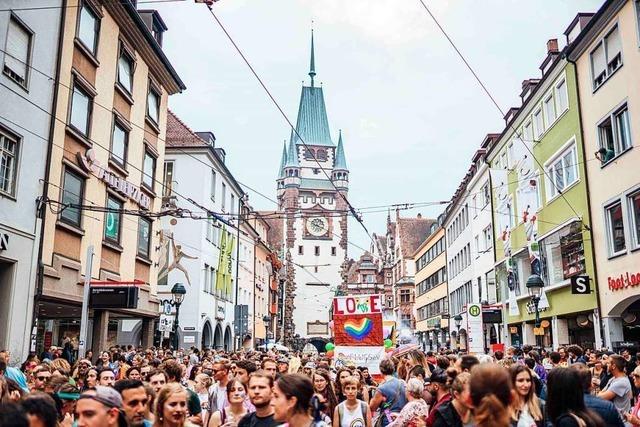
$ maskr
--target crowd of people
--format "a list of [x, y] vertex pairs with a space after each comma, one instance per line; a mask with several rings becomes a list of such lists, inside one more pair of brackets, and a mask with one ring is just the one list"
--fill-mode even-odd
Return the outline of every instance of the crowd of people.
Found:
[[325, 354], [311, 354], [246, 351], [232, 352], [193, 349], [176, 351], [152, 348], [117, 347], [74, 361], [72, 353], [49, 349], [39, 356], [31, 355], [19, 367], [7, 366], [10, 355], [0, 351], [0, 426], [63, 427], [171, 427], [192, 426], [215, 427], [302, 427], [321, 426], [346, 427], [563, 427], [640, 426], [640, 355], [627, 350], [618, 353], [585, 350], [575, 345], [549, 352], [526, 345], [521, 348], [511, 347], [490, 355], [471, 355], [450, 351], [424, 352], [417, 348], [397, 352], [382, 360], [373, 375], [369, 368], [337, 361]]

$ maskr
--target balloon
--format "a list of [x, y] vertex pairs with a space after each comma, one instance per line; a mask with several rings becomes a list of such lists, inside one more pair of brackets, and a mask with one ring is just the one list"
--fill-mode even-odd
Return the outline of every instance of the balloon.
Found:
[[389, 349], [391, 348], [393, 344], [391, 339], [388, 338], [384, 340], [384, 345], [385, 349]]
[[335, 346], [333, 343], [329, 342], [325, 345], [325, 349], [328, 351], [330, 351], [334, 350]]
[[331, 359], [334, 355], [334, 351], [333, 350], [329, 350], [328, 352], [327, 350], [326, 357], [327, 357]]
[[332, 321], [334, 320], [330, 321], [328, 325], [329, 329], [333, 330], [334, 326], [334, 321]]

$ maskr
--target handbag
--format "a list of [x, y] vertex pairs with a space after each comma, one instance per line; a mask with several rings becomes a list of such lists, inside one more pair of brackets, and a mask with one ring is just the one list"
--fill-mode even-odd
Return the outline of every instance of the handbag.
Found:
[[[386, 409], [378, 408], [377, 414], [373, 421], [373, 427], [383, 427], [383, 419], [387, 416]], [[400, 391], [401, 385], [400, 379], [398, 381], [398, 387], [395, 394], [393, 399], [389, 402], [384, 402], [383, 405], [390, 408], [398, 397]]]

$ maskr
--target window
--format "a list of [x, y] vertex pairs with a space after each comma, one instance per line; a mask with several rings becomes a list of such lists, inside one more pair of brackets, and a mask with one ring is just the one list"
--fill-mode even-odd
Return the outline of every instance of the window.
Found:
[[563, 77], [556, 85], [555, 90], [556, 110], [558, 115], [562, 114], [566, 110], [568, 109], [568, 98], [566, 81]]
[[211, 201], [212, 200], [216, 201], [215, 200], [216, 188], [216, 172], [213, 170], [211, 170], [210, 192]]
[[81, 205], [83, 200], [84, 184], [84, 178], [70, 169], [65, 167], [63, 178], [62, 200], [61, 201], [65, 206], [60, 215], [60, 219], [63, 221], [78, 227], [81, 227], [81, 208], [69, 206], [72, 205]]
[[331, 254], [332, 256], [336, 256], [337, 250], [337, 248], [335, 247], [331, 247]]
[[509, 168], [513, 168], [516, 162], [514, 147], [515, 140], [512, 140], [509, 144], [507, 149], [508, 153], [508, 166]]
[[556, 118], [556, 114], [554, 102], [552, 94], [550, 94], [544, 101], [543, 103], [545, 120], [547, 128], [548, 128], [554, 123]]
[[577, 156], [575, 143], [573, 143], [557, 156], [547, 168], [550, 179], [547, 177], [548, 187], [548, 199], [555, 197], [578, 180]]
[[304, 246], [300, 245], [298, 247], [298, 255], [303, 255], [304, 253], [303, 247]]
[[83, 135], [87, 137], [89, 136], [89, 132], [92, 107], [92, 96], [88, 92], [78, 85], [77, 79], [74, 79], [74, 83], [72, 93], [71, 111], [69, 124], [72, 126]]
[[492, 225], [487, 226], [483, 231], [483, 238], [485, 251], [493, 247], [493, 234]]
[[134, 61], [131, 55], [127, 52], [125, 48], [121, 47], [120, 52], [120, 56], [118, 60], [118, 83], [130, 94], [132, 93], [132, 89], [134, 68]]
[[640, 43], [640, 0], [635, 0], [635, 8], [636, 14], [637, 28], [639, 41]]
[[107, 196], [107, 206], [108, 210], [105, 214], [104, 239], [116, 243], [120, 243], [120, 230], [122, 215], [121, 211], [123, 208], [123, 203], [119, 200], [111, 196]]
[[480, 246], [480, 240], [478, 235], [477, 234], [474, 238], [474, 247], [476, 255], [476, 258], [480, 256], [481, 249]]
[[126, 165], [129, 133], [118, 120], [114, 116], [114, 122], [112, 136], [111, 159], [120, 165], [124, 167]]
[[147, 117], [151, 119], [156, 125], [159, 124], [160, 99], [160, 94], [150, 85], [147, 100]]
[[225, 209], [226, 190], [226, 184], [224, 183], [222, 183], [222, 187], [221, 204], [221, 210], [224, 211]]
[[632, 237], [632, 244], [635, 248], [640, 247], [640, 191], [633, 194], [628, 197], [629, 214], [631, 221]]
[[143, 217], [139, 217], [138, 231], [138, 235], [137, 250], [139, 255], [145, 258], [149, 258], [150, 247], [151, 225], [151, 221], [148, 219]]
[[601, 86], [606, 80], [610, 76], [619, 68], [622, 66], [621, 47], [620, 34], [616, 25], [595, 48], [590, 55], [592, 72], [593, 86], [594, 90]]
[[90, 7], [85, 4], [83, 4], [80, 10], [78, 27], [77, 32], [77, 37], [88, 50], [95, 56], [97, 51], [98, 38], [100, 23], [97, 15]]
[[155, 180], [156, 158], [146, 149], [144, 153], [143, 166], [143, 170], [142, 183], [153, 191]]
[[526, 143], [533, 142], [533, 131], [532, 122], [529, 122], [524, 126], [523, 131], [523, 135], [524, 141], [522, 141]]
[[486, 183], [483, 187], [482, 189], [483, 193], [483, 208], [489, 204], [491, 200], [490, 188], [489, 183]]
[[233, 214], [235, 213], [235, 196], [232, 194], [231, 193], [230, 200], [230, 213]]
[[534, 126], [534, 134], [535, 140], [538, 140], [541, 134], [545, 131], [543, 118], [542, 114], [542, 110], [539, 109], [534, 112], [533, 116]]
[[19, 139], [0, 129], [0, 193], [15, 197], [15, 184], [17, 173], [18, 149]]
[[26, 87], [31, 56], [30, 54], [31, 50], [32, 34], [15, 16], [11, 15], [7, 35], [5, 50], [3, 72], [19, 84]]
[[174, 162], [170, 161], [171, 162], [165, 162], [164, 166], [163, 179], [163, 197], [168, 197], [172, 195], [173, 180], [174, 170]]
[[607, 163], [626, 150], [632, 145], [630, 134], [630, 125], [627, 105], [625, 104], [601, 122], [598, 126], [598, 135], [600, 148], [597, 154], [603, 165]]
[[400, 292], [400, 303], [410, 303], [411, 301], [411, 290], [407, 289], [401, 289]]
[[609, 249], [609, 255], [613, 256], [625, 251], [626, 247], [622, 209], [621, 202], [618, 202], [606, 208], [606, 221]]
[[314, 252], [315, 256], [319, 256], [320, 254], [320, 248], [319, 246], [315, 246], [314, 248]]

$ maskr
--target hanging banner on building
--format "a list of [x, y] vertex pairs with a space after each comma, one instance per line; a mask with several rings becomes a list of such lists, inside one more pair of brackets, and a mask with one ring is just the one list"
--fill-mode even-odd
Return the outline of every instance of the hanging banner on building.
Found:
[[216, 281], [216, 293], [219, 295], [225, 296], [226, 299], [231, 300], [233, 283], [233, 252], [235, 245], [235, 238], [226, 228], [222, 228], [220, 233], [219, 248], [219, 260]]
[[334, 316], [334, 341], [337, 345], [356, 346], [379, 346], [384, 342], [382, 316], [379, 314], [355, 314], [348, 316]]
[[334, 351], [335, 357], [335, 366], [339, 369], [340, 367], [352, 365], [358, 367], [363, 367], [368, 368], [369, 372], [374, 375], [380, 374], [379, 366], [380, 362], [385, 356], [385, 350], [384, 346], [372, 347], [348, 346], [336, 346]]
[[482, 313], [482, 306], [479, 304], [469, 304], [467, 307], [467, 328], [468, 350], [470, 354], [484, 354], [484, 337]]

